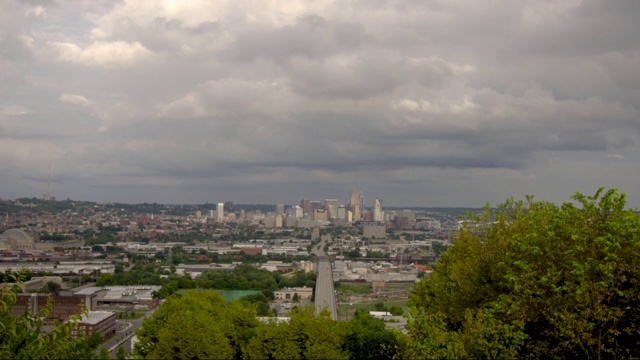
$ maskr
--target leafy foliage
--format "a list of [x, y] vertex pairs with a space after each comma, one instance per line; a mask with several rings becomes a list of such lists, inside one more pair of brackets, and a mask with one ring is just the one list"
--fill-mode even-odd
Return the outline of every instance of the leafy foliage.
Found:
[[328, 313], [320, 316], [314, 316], [315, 311], [313, 307], [304, 307], [292, 312], [290, 323], [281, 323], [260, 327], [256, 337], [250, 340], [245, 351], [246, 358], [251, 359], [349, 359], [348, 353], [341, 348], [342, 340], [348, 333], [347, 324], [334, 321], [329, 318]]
[[601, 188], [592, 198], [578, 193], [572, 197], [575, 203], [566, 203], [560, 206], [547, 202], [538, 202], [529, 197], [526, 202], [509, 200], [500, 206], [494, 218], [486, 207], [485, 214], [471, 216], [454, 245], [443, 257], [429, 279], [418, 284], [410, 298], [417, 309], [409, 326], [411, 338], [407, 344], [410, 356], [485, 357], [565, 358], [570, 357], [636, 357], [640, 356], [640, 245], [640, 219], [634, 211], [625, 209], [625, 196], [612, 189], [604, 194]]
[[[0, 359], [62, 359], [85, 358], [91, 357], [92, 351], [95, 347], [90, 338], [73, 339], [70, 335], [71, 330], [79, 319], [79, 315], [72, 318], [68, 323], [56, 323], [52, 330], [44, 333], [42, 319], [46, 318], [52, 311], [52, 304], [49, 300], [42, 310], [35, 314], [27, 312], [19, 316], [11, 316], [11, 312], [17, 302], [20, 289], [17, 285], [10, 286], [6, 283], [0, 287]], [[15, 283], [22, 281], [19, 275], [11, 275]]]
[[191, 291], [181, 297], [171, 297], [155, 312], [151, 318], [145, 319], [142, 328], [137, 331], [139, 342], [135, 346], [135, 353], [144, 358], [175, 358], [179, 359], [206, 358], [240, 358], [244, 344], [251, 338], [259, 325], [254, 307], [235, 302], [227, 305], [220, 295], [212, 291]]
[[99, 353], [98, 355], [98, 359], [101, 360], [108, 360], [110, 359], [110, 355], [108, 349], [106, 348], [102, 348]]
[[193, 289], [197, 288], [204, 289], [251, 290], [262, 290], [273, 291], [283, 287], [301, 287], [305, 286], [313, 288], [315, 283], [316, 274], [299, 271], [289, 276], [276, 272], [271, 272], [248, 264], [237, 266], [233, 271], [207, 271], [194, 279], [189, 276], [179, 276], [171, 273], [166, 277], [161, 276], [168, 274], [155, 264], [136, 263], [127, 273], [118, 270], [113, 274], [101, 274], [97, 281], [96, 286], [119, 285], [132, 285], [136, 284], [147, 285], [160, 285], [164, 287], [156, 294], [161, 298], [166, 298], [181, 289]]
[[433, 241], [432, 244], [432, 248], [434, 252], [436, 255], [440, 255], [447, 251], [449, 247], [445, 245], [438, 241]]
[[399, 354], [399, 339], [402, 335], [393, 331], [386, 329], [383, 321], [379, 319], [375, 319], [366, 312], [358, 309], [355, 314], [354, 319], [349, 322], [351, 329], [345, 340], [345, 347], [351, 356], [351, 358], [362, 359], [392, 359]]

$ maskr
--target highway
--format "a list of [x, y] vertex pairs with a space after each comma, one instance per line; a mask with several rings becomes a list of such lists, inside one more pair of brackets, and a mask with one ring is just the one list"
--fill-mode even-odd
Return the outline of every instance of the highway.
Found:
[[318, 314], [325, 309], [330, 310], [332, 320], [337, 320], [337, 309], [334, 290], [330, 258], [319, 257], [318, 262], [318, 276], [316, 282], [315, 300], [316, 310], [316, 314]]

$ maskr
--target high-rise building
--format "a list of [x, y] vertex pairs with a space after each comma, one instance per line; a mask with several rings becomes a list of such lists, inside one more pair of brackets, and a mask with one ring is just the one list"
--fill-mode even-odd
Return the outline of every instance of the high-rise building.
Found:
[[216, 220], [219, 222], [223, 222], [224, 218], [224, 203], [217, 203], [216, 214]]
[[311, 206], [312, 212], [316, 210], [322, 209], [321, 203], [322, 202], [313, 200], [309, 203], [311, 203]]
[[327, 216], [327, 212], [323, 209], [315, 209], [313, 215], [313, 220], [317, 222], [321, 221], [322, 222], [328, 221]]
[[300, 205], [303, 211], [303, 214], [313, 214], [313, 210], [311, 204], [311, 200], [306, 198], [302, 200]]
[[361, 216], [360, 207], [360, 197], [358, 192], [354, 190], [351, 194], [350, 201], [350, 211], [352, 212], [353, 220], [354, 221], [360, 220]]
[[276, 216], [274, 215], [266, 215], [264, 221], [264, 227], [270, 229], [275, 228], [276, 226]]
[[325, 199], [325, 208], [329, 213], [328, 217], [330, 218], [334, 218], [338, 217], [338, 200], [336, 199]]
[[289, 217], [298, 218], [302, 218], [303, 216], [303, 210], [300, 206], [296, 205], [294, 205], [287, 209], [287, 213]]
[[382, 202], [380, 199], [376, 198], [374, 204], [373, 216], [373, 220], [379, 222], [385, 220], [383, 219], [382, 208]]
[[279, 216], [284, 215], [284, 204], [276, 204], [275, 212], [276, 216], [281, 215]]

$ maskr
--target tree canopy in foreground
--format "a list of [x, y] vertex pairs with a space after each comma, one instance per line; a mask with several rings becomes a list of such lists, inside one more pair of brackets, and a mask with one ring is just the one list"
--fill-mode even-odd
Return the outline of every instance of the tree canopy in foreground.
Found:
[[557, 206], [550, 202], [535, 201], [530, 197], [525, 201], [509, 200], [499, 207], [497, 214], [490, 214], [488, 207], [483, 215], [473, 216], [466, 223], [454, 245], [443, 257], [428, 280], [419, 282], [411, 295], [414, 310], [404, 355], [411, 358], [458, 357], [571, 358], [640, 357], [640, 221], [636, 211], [625, 209], [625, 196], [614, 190], [605, 192], [601, 189], [592, 197], [576, 194], [571, 198], [575, 201]]
[[[5, 283], [0, 285], [0, 359], [71, 359], [92, 358], [94, 349], [98, 346], [100, 341], [93, 337], [86, 337], [72, 338], [70, 334], [79, 319], [80, 315], [73, 316], [67, 323], [56, 323], [49, 331], [44, 331], [44, 320], [52, 311], [52, 304], [50, 300], [39, 312], [32, 314], [29, 310], [18, 316], [11, 316], [12, 309], [16, 306], [20, 289], [18, 285], [11, 285]], [[13, 274], [9, 276], [17, 283], [23, 281], [21, 274]]]
[[135, 355], [144, 358], [163, 358], [190, 359], [194, 358], [255, 359], [391, 359], [397, 352], [400, 333], [386, 329], [382, 320], [372, 318], [368, 313], [358, 313], [350, 323], [333, 321], [327, 312], [316, 316], [314, 307], [293, 308], [289, 322], [261, 322], [257, 320], [255, 305], [236, 301], [228, 304], [215, 291], [190, 291], [182, 296], [172, 295], [151, 318], [145, 320], [143, 327], [136, 332], [140, 341], [135, 346]]

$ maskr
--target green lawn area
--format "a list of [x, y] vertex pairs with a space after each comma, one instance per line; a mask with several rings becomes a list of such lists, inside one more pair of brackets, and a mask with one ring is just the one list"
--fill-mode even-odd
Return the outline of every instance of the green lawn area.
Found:
[[370, 286], [366, 284], [349, 284], [339, 283], [337, 287], [335, 288], [339, 293], [346, 294], [368, 294], [372, 293], [372, 290]]
[[134, 311], [119, 311], [121, 312], [117, 312], [117, 318], [120, 319], [138, 319], [142, 317], [146, 314], [146, 312]]
[[398, 306], [402, 308], [406, 313], [408, 309], [407, 304], [407, 299], [402, 300], [380, 301], [375, 301], [363, 303], [354, 303], [352, 306], [347, 303], [338, 305], [338, 316], [348, 316], [348, 310], [361, 309], [367, 311], [376, 311], [375, 304], [379, 302], [383, 302], [386, 307], [390, 308], [393, 306]]
[[203, 290], [211, 291], [215, 291], [221, 294], [225, 291], [224, 290], [208, 289], [203, 289], [200, 288], [196, 289], [180, 289], [175, 292], [175, 294], [182, 295], [183, 295], [190, 291], [205, 291]]

